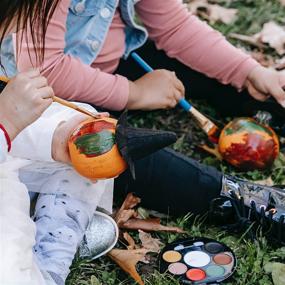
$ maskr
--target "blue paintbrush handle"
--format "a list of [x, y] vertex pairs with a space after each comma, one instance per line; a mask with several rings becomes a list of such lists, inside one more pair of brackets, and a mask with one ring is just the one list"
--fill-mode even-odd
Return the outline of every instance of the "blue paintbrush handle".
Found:
[[[142, 59], [136, 52], [132, 52], [131, 56], [146, 72], [153, 72], [154, 70], [151, 66]], [[182, 99], [179, 101], [179, 105], [186, 111], [189, 112], [191, 110], [192, 106], [189, 102], [184, 99]]]
[[142, 59], [136, 52], [132, 52], [132, 54], [131, 55], [134, 60], [147, 72], [153, 72], [154, 70], [151, 66]]

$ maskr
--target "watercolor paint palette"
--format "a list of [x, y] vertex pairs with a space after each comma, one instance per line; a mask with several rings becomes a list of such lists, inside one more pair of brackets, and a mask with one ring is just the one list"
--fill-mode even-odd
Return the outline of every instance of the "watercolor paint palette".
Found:
[[162, 274], [166, 272], [180, 279], [182, 284], [217, 284], [229, 278], [235, 271], [237, 261], [233, 251], [224, 244], [212, 239], [204, 238], [190, 238], [186, 239], [180, 240], [167, 245], [160, 253], [159, 258], [159, 269]]

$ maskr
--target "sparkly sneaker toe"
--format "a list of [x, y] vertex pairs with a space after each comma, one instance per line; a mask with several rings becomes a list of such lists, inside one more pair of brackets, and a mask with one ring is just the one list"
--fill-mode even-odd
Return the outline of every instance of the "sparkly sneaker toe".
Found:
[[92, 221], [88, 227], [82, 242], [81, 243], [79, 249], [79, 253], [80, 257], [89, 259], [94, 260], [107, 253], [116, 245], [118, 239], [119, 231], [116, 223], [112, 218], [105, 214], [100, 212], [96, 212], [93, 217]]

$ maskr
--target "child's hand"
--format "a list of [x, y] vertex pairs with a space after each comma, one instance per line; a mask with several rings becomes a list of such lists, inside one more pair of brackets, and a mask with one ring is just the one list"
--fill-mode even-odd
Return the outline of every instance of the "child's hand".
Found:
[[[69, 138], [73, 131], [77, 128], [80, 123], [90, 118], [89, 116], [81, 114], [78, 114], [71, 118], [67, 121], [65, 121], [58, 125], [53, 135], [52, 144], [52, 156], [54, 160], [62, 163], [66, 163], [68, 164], [70, 163], [70, 159], [68, 147], [68, 142]], [[109, 117], [109, 113], [100, 113], [101, 117]]]
[[277, 101], [277, 102], [285, 108], [285, 92], [282, 88], [285, 81], [284, 75], [282, 75], [276, 71], [272, 70], [260, 66], [253, 69], [246, 80], [245, 85], [247, 87], [248, 91], [253, 98], [260, 101], [264, 101], [272, 95]]
[[130, 82], [130, 92], [127, 107], [129, 109], [151, 110], [172, 108], [176, 106], [179, 101], [184, 98], [185, 90], [183, 85], [181, 81], [176, 77], [175, 73], [170, 71], [164, 70], [156, 70], [152, 72], [145, 75], [139, 79], [134, 82]]
[[51, 98], [54, 94], [52, 88], [48, 86], [46, 78], [42, 77], [37, 69], [22, 73], [11, 79], [3, 91], [0, 96], [0, 122], [6, 129], [11, 139], [15, 138], [19, 132], [32, 123], [43, 113], [52, 102]]

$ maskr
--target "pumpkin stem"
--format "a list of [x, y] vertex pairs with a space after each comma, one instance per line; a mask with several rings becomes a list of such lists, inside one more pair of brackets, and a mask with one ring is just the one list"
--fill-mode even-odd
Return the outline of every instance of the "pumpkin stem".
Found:
[[266, 126], [269, 126], [272, 120], [272, 116], [269, 112], [265, 111], [258, 111], [254, 117], [254, 118], [257, 122]]

